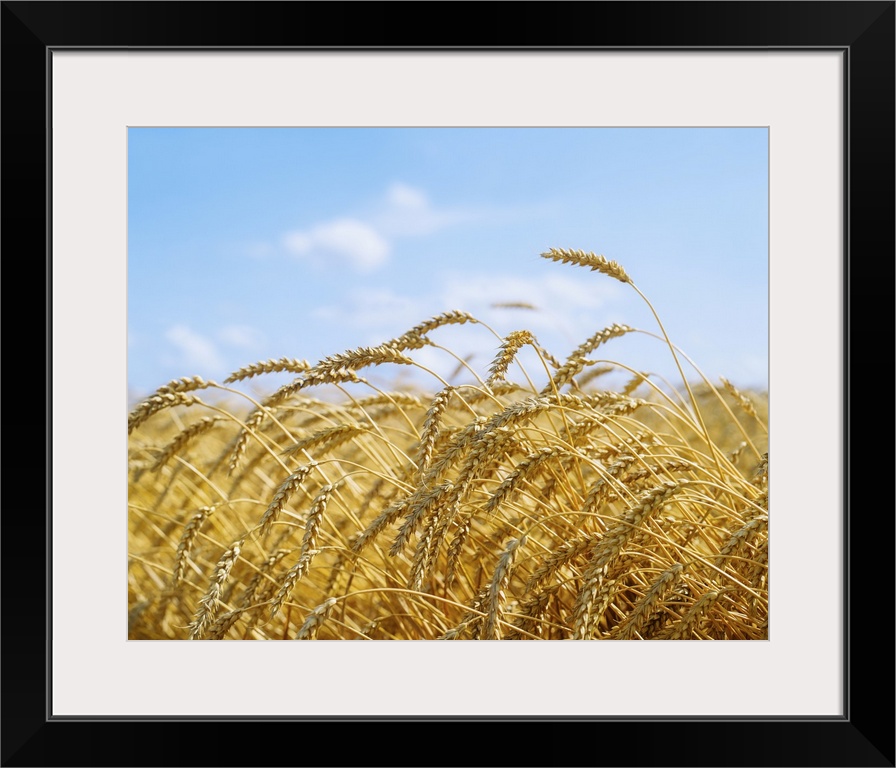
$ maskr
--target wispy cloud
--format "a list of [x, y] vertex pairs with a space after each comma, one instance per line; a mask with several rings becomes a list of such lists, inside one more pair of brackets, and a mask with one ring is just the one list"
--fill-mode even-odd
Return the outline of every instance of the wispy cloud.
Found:
[[[308, 228], [289, 231], [281, 239], [283, 247], [293, 256], [319, 265], [330, 264], [334, 261], [366, 273], [372, 272], [387, 264], [396, 239], [427, 235], [472, 218], [472, 214], [459, 210], [438, 208], [433, 205], [424, 191], [401, 182], [394, 182], [385, 191], [382, 197], [373, 203], [370, 214], [359, 216], [346, 216], [325, 220]], [[258, 258], [260, 250], [256, 245], [250, 254]]]
[[264, 334], [257, 329], [249, 326], [235, 325], [221, 328], [217, 335], [219, 340], [223, 343], [235, 348], [251, 350], [257, 348], [263, 344], [264, 340]]
[[[503, 335], [524, 328], [532, 330], [540, 343], [557, 355], [563, 355], [609, 321], [607, 314], [610, 306], [621, 298], [620, 287], [608, 281], [595, 281], [591, 285], [567, 276], [517, 277], [504, 274], [470, 273], [443, 276], [426, 290], [419, 289], [410, 295], [388, 288], [347, 290], [332, 303], [313, 309], [313, 318], [352, 342], [344, 346], [375, 345], [395, 337], [428, 318], [446, 311], [459, 310], [468, 312], [498, 333], [498, 338], [481, 325], [444, 326], [429, 334], [433, 342], [463, 357], [471, 356], [473, 368], [482, 373], [493, 357]], [[441, 349], [425, 348], [410, 353], [414, 359], [443, 376], [448, 376], [458, 365], [458, 360]], [[539, 309], [523, 313], [494, 305], [503, 302], [523, 302]]]
[[350, 218], [341, 218], [324, 222], [309, 229], [289, 232], [283, 238], [283, 244], [288, 251], [296, 256], [314, 261], [336, 259], [363, 272], [370, 272], [387, 263], [391, 245], [376, 229], [361, 221]]
[[222, 357], [213, 341], [197, 333], [185, 325], [176, 325], [169, 328], [165, 333], [165, 338], [176, 352], [176, 359], [171, 361], [185, 370], [207, 371], [207, 375], [216, 375], [225, 369], [225, 363]]
[[474, 218], [472, 213], [459, 209], [435, 208], [424, 191], [401, 182], [394, 182], [389, 186], [374, 218], [375, 225], [383, 232], [395, 237], [427, 235]]
[[339, 297], [340, 303], [316, 307], [310, 312], [313, 319], [325, 322], [329, 325], [364, 332], [360, 344], [381, 343], [391, 336], [396, 336], [425, 319], [425, 314], [432, 298], [421, 295], [411, 296], [400, 294], [388, 288], [372, 289], [368, 288], [362, 289], [352, 288]]
[[[461, 307], [487, 321], [502, 324], [512, 317], [518, 323], [536, 322], [545, 329], [568, 331], [570, 320], [586, 313], [595, 313], [620, 295], [619, 286], [607, 281], [595, 281], [591, 284], [568, 277], [555, 275], [525, 278], [504, 274], [458, 274], [445, 278], [440, 295], [440, 303]], [[524, 318], [495, 304], [519, 302], [538, 307], [537, 313], [527, 313]]]

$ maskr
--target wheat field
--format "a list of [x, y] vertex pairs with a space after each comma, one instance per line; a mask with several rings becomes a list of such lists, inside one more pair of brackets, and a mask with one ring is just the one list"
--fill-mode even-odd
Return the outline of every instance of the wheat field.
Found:
[[[495, 337], [495, 357], [485, 370], [476, 370], [456, 351], [438, 345], [440, 327], [483, 324], [469, 313], [453, 310], [438, 314], [379, 346], [350, 349], [312, 364], [300, 357], [261, 361], [237, 370], [221, 383], [190, 376], [167, 383], [131, 410], [128, 420], [128, 638], [135, 640], [763, 640], [768, 638], [768, 410], [766, 392], [743, 391], [726, 379], [710, 382], [667, 336], [659, 316], [622, 266], [590, 251], [553, 249], [541, 255], [568, 268], [587, 268], [586, 279], [618, 279], [645, 300], [658, 324], [652, 331], [617, 324], [595, 331], [563, 359], [557, 359], [526, 329]], [[682, 379], [673, 387], [625, 365], [625, 339], [633, 334], [648, 334], [675, 363]], [[432, 384], [387, 388], [370, 383], [364, 373], [412, 368]], [[458, 377], [442, 378], [414, 358], [426, 346], [457, 360]], [[287, 384], [264, 389], [265, 376], [290, 374]], [[600, 387], [610, 374], [624, 373], [624, 385], [611, 389]], [[261, 398], [244, 390], [247, 383], [266, 392]], [[685, 377], [685, 362], [699, 375]]]

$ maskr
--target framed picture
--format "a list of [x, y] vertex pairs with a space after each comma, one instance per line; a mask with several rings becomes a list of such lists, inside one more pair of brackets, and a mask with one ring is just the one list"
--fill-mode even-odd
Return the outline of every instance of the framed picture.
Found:
[[[876, 507], [851, 469], [853, 328], [880, 328], [879, 309], [892, 306], [894, 94], [893, 2], [478, 4], [476, 20], [513, 15], [530, 40], [523, 46], [499, 38], [449, 46], [470, 36], [469, 6], [278, 3], [8, 3], [3, 3], [5, 245], [30, 254], [46, 290], [46, 313], [22, 323], [46, 350], [46, 429], [45, 516], [6, 514], [5, 653], [4, 765], [266, 764], [255, 734], [281, 722], [320, 726], [544, 723], [547, 739], [498, 739], [500, 763], [565, 764], [578, 728], [604, 728], [592, 765], [894, 765], [892, 665], [850, 622], [881, 614], [878, 578], [892, 578], [892, 518], [875, 516], [873, 558], [857, 534]], [[597, 441], [582, 460], [570, 425], [532, 426], [523, 446], [480, 476], [472, 459], [436, 489], [463, 501], [462, 477], [490, 504], [543, 490], [523, 475], [537, 462], [571, 458], [564, 472], [597, 474], [559, 492], [576, 509], [605, 493], [611, 506], [571, 535], [513, 498], [505, 527], [471, 527], [492, 568], [476, 576], [460, 516], [444, 520], [445, 546], [407, 557], [405, 572], [371, 556], [350, 573], [365, 587], [328, 594], [322, 573], [346, 574], [339, 558], [391, 526], [393, 549], [433, 540], [441, 529], [409, 485], [441, 456], [435, 422], [455, 396], [486, 430], [552, 405], [584, 433], [582, 405], [593, 422], [616, 413], [678, 371], [686, 393], [650, 434], [665, 441], [643, 466], [644, 486]], [[346, 412], [257, 442], [282, 476], [260, 463], [246, 471], [269, 495], [227, 492], [227, 514], [163, 469], [159, 486], [131, 482], [171, 460], [214, 486], [218, 480], [195, 457], [133, 440], [159, 410], [202, 402], [204, 421], [170, 419], [176, 446], [230, 422], [268, 436], [253, 415], [212, 399], [211, 377], [237, 387], [263, 374], [287, 375], [273, 390], [244, 389], [278, 423], [312, 407], [274, 394], [363, 381], [385, 399], [363, 401], [345, 443]], [[687, 430], [677, 415], [703, 412], [683, 370], [691, 345], [718, 352], [733, 314], [754, 319], [759, 345], [730, 337], [737, 353], [711, 361], [712, 393], [730, 410], [757, 403], [715, 371], [751, 356], [768, 398], [766, 444], [744, 430], [732, 444], [717, 442], [699, 417], [687, 423], [704, 443], [673, 451]], [[653, 374], [601, 354], [575, 346], [614, 295], [601, 281], [635, 291], [673, 366]], [[417, 283], [376, 282], [373, 275], [414, 238], [481, 213], [486, 199], [501, 201], [490, 213], [507, 224], [484, 250], [460, 233], [450, 247], [475, 254], [449, 271], [395, 258]], [[515, 209], [494, 191], [463, 206], [431, 198], [414, 176], [426, 152], [455, 154], [442, 172], [513, 179]], [[247, 189], [227, 188], [217, 171], [299, 158], [286, 145], [297, 134], [308, 148], [300, 166], [316, 179], [293, 203], [306, 211], [274, 214], [289, 189], [246, 171]], [[574, 197], [607, 217], [603, 228], [539, 211], [523, 191], [559, 178]], [[495, 337], [441, 369], [426, 334], [473, 322], [498, 329]], [[367, 765], [378, 762], [365, 739], [319, 740], [310, 733], [303, 762]], [[334, 291], [311, 315], [283, 315], [276, 324], [293, 328], [275, 346], [246, 346], [258, 330], [241, 298], [260, 315]], [[442, 42], [381, 45], [367, 29], [398, 30], [411, 7], [438, 15]], [[375, 477], [405, 489], [418, 517], [364, 517], [362, 500], [376, 496]], [[673, 290], [678, 272], [689, 336], [672, 340], [644, 285]], [[592, 201], [586, 179], [598, 134], [608, 158], [629, 152], [630, 177], [592, 172], [605, 197]], [[742, 441], [765, 485], [736, 490], [719, 486]], [[381, 356], [389, 363], [430, 372], [442, 387], [408, 385], [399, 408]], [[495, 242], [525, 249], [526, 232], [540, 271], [511, 280]], [[210, 247], [188, 225], [217, 229], [216, 261], [189, 270], [172, 233], [195, 250]], [[605, 544], [616, 540], [652, 577], [616, 583]], [[348, 185], [369, 191], [350, 216], [335, 217], [321, 200]], [[513, 587], [549, 573], [556, 585], [536, 613]], [[171, 366], [142, 371], [141, 337], [167, 339]], [[563, 305], [535, 335], [517, 330], [534, 301]], [[541, 363], [544, 373], [522, 400], [502, 400], [501, 387]], [[269, 241], [228, 226], [240, 206], [267, 220]], [[689, 502], [655, 506], [686, 486], [687, 499], [712, 498], [711, 517], [683, 517]], [[412, 463], [402, 478], [358, 458], [384, 456], [382, 446]], [[267, 571], [258, 536], [282, 532], [285, 556]], [[173, 319], [192, 293], [215, 330]], [[731, 270], [748, 241], [759, 246], [758, 278]], [[252, 464], [238, 429], [221, 437], [234, 466]], [[588, 390], [583, 375], [609, 361], [615, 389]], [[355, 530], [315, 518], [336, 494]], [[390, 622], [341, 597], [365, 592], [378, 600]], [[308, 339], [341, 324], [355, 332], [318, 349]], [[628, 534], [657, 509], [651, 549]], [[577, 566], [571, 558], [577, 537], [604, 543]], [[737, 600], [711, 588], [714, 572], [744, 587]], [[310, 639], [317, 643], [177, 642], [186, 639]], [[404, 174], [367, 175], [374, 157], [395, 167], [404, 152]], [[288, 496], [319, 471], [306, 505], [290, 507]], [[707, 173], [720, 168], [731, 190], [726, 209]], [[472, 280], [490, 258], [499, 296]], [[575, 238], [605, 233], [611, 243], [546, 242], [565, 231]], [[200, 733], [218, 723], [239, 729], [225, 744]], [[333, 43], [328, 32], [347, 25], [364, 44]], [[445, 759], [408, 751], [388, 764], [419, 764]], [[450, 564], [451, 535], [456, 545], [455, 592], [438, 564]], [[225, 268], [244, 277], [235, 289], [214, 281]], [[169, 738], [135, 731], [166, 727], [180, 745], [173, 758]], [[128, 722], [129, 745], [107, 735], [115, 723]], [[685, 526], [698, 532], [704, 549], [677, 540]], [[524, 171], [539, 153], [558, 172]], [[270, 618], [267, 625], [249, 620], [254, 598]], [[476, 406], [464, 386], [487, 395], [492, 411]], [[701, 614], [708, 600], [727, 600], [725, 613]], [[479, 315], [451, 315], [450, 295]], [[427, 611], [415, 614], [411, 595], [427, 594]], [[308, 453], [339, 444], [359, 453]], [[736, 550], [759, 527], [766, 538]], [[76, 726], [92, 736], [62, 740]], [[425, 292], [427, 274], [444, 290]], [[265, 577], [275, 592], [258, 598]], [[242, 363], [223, 354], [247, 349]], [[302, 348], [274, 350], [295, 338]]]

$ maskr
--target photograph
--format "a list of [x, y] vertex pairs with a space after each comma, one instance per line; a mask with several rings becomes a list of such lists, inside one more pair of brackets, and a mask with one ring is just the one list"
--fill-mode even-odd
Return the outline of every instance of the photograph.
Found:
[[686, 128], [130, 128], [128, 132], [128, 514], [128, 638], [145, 640], [768, 640], [768, 128]]

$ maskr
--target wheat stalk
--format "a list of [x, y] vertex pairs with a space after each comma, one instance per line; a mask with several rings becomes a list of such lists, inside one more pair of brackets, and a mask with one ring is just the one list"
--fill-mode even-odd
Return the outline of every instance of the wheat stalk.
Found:
[[333, 608], [337, 602], [336, 598], [330, 597], [311, 611], [294, 639], [299, 640], [309, 640], [316, 639], [319, 630], [329, 616]]
[[618, 524], [608, 531], [594, 548], [591, 560], [583, 575], [584, 586], [578, 596], [575, 611], [577, 618], [575, 636], [580, 639], [588, 633], [588, 617], [592, 612], [592, 603], [600, 593], [601, 581], [606, 577], [609, 566], [642, 523], [661, 507], [675, 494], [680, 491], [685, 481], [679, 483], [665, 481], [642, 495], [635, 504], [628, 508]]
[[270, 359], [246, 366], [230, 374], [223, 382], [228, 383], [233, 383], [264, 374], [271, 373], [286, 372], [299, 374], [307, 372], [311, 368], [311, 364], [306, 360], [302, 360], [284, 357], [277, 360]]
[[[567, 384], [588, 365], [587, 356], [598, 347], [612, 339], [617, 338], [634, 331], [630, 326], [614, 324], [595, 333], [573, 351], [566, 360], [554, 373], [551, 380], [540, 393], [544, 395], [548, 395], [563, 388]], [[610, 367], [595, 370], [592, 377], [611, 371]]]
[[572, 639], [579, 640], [591, 639], [596, 625], [610, 604], [616, 591], [617, 583], [616, 579], [606, 579], [598, 572], [593, 572], [585, 577], [583, 586], [574, 608], [574, 623], [572, 635]]
[[477, 323], [479, 322], [475, 317], [465, 311], [453, 310], [435, 316], [417, 325], [391, 342], [397, 349], [408, 348], [422, 344], [421, 339], [428, 333], [442, 326], [454, 324]]
[[581, 250], [552, 248], [540, 255], [545, 258], [561, 262], [587, 267], [625, 283], [630, 283], [631, 280], [622, 267], [615, 261], [608, 260], [603, 256]]
[[434, 397], [426, 415], [420, 440], [420, 446], [417, 464], [419, 476], [423, 477], [430, 464], [438, 434], [440, 420], [448, 405], [455, 388], [449, 385], [444, 388]]
[[184, 528], [176, 550], [171, 589], [177, 589], [183, 579], [186, 570], [187, 560], [203, 523], [214, 511], [217, 505], [201, 507], [191, 518]]
[[526, 330], [520, 330], [509, 333], [504, 339], [497, 354], [489, 368], [489, 376], [486, 383], [490, 386], [504, 379], [507, 371], [520, 349], [527, 344], [537, 348], [537, 342], [532, 333]]
[[278, 614], [284, 602], [288, 600], [295, 585], [302, 577], [306, 575], [313, 559], [321, 550], [315, 548], [324, 513], [332, 495], [337, 488], [339, 484], [328, 484], [321, 487], [310, 508], [305, 523], [305, 528], [298, 562], [290, 569], [271, 604], [270, 615], [271, 620]]
[[227, 549], [216, 565], [211, 582], [207, 591], [201, 599], [193, 621], [189, 626], [191, 640], [201, 639], [206, 629], [215, 619], [221, 600], [224, 585], [235, 563], [239, 557], [244, 539], [240, 539]]
[[508, 477], [504, 479], [486, 503], [484, 510], [486, 514], [492, 514], [504, 503], [513, 497], [514, 493], [522, 482], [536, 473], [544, 464], [553, 459], [569, 456], [570, 452], [563, 445], [541, 447], [537, 452], [528, 455], [524, 461], [520, 462]]
[[280, 451], [280, 455], [291, 456], [303, 451], [307, 451], [312, 448], [320, 447], [319, 453], [329, 452], [359, 435], [371, 431], [371, 424], [343, 424], [323, 429], [299, 441]]
[[681, 574], [685, 567], [683, 563], [676, 563], [670, 568], [666, 569], [620, 625], [616, 628], [614, 636], [619, 639], [626, 640], [633, 639], [639, 632], [650, 617], [654, 607], [672, 587]]
[[188, 443], [195, 438], [210, 431], [215, 425], [221, 422], [222, 418], [212, 417], [205, 417], [185, 428], [164, 448], [160, 452], [151, 468], [152, 471], [158, 471], [174, 456], [182, 452]]
[[718, 600], [723, 590], [713, 590], [705, 593], [699, 598], [681, 620], [671, 625], [658, 635], [656, 639], [680, 640], [689, 638], [697, 627], [700, 621]]
[[487, 598], [488, 610], [483, 639], [500, 639], [501, 635], [499, 624], [502, 617], [506, 586], [508, 581], [511, 567], [518, 551], [527, 542], [527, 537], [524, 535], [509, 542], [500, 558], [489, 586]]
[[756, 419], [757, 415], [753, 402], [741, 392], [726, 378], [719, 377], [724, 387], [746, 413]]
[[295, 491], [300, 487], [312, 470], [318, 466], [317, 462], [312, 462], [300, 467], [286, 478], [278, 487], [273, 498], [266, 509], [259, 524], [259, 534], [262, 538], [266, 536], [277, 519], [284, 506]]

